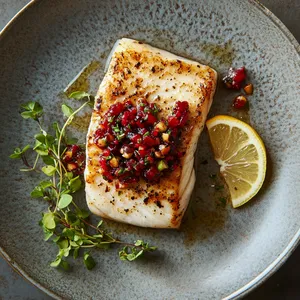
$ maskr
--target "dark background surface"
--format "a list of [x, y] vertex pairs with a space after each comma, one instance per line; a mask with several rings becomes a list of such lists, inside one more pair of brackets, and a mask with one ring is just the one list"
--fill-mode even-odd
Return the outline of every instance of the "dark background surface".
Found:
[[[262, 299], [267, 300], [296, 300], [300, 299], [300, 247], [298, 247], [287, 261], [275, 274], [249, 295], [243, 298], [247, 300], [258, 300]], [[0, 300], [13, 299], [48, 300], [52, 299], [40, 291], [25, 280], [11, 269], [4, 260], [0, 256]], [[262, 3], [274, 13], [288, 28], [300, 43], [300, 0], [261, 0]], [[14, 14], [30, 1], [27, 0], [0, 0], [0, 31]]]

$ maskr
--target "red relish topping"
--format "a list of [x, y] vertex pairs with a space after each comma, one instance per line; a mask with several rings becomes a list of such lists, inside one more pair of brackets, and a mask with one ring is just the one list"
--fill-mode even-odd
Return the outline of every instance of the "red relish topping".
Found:
[[160, 110], [156, 104], [152, 103], [148, 103], [146, 99], [139, 99], [136, 105], [130, 99], [123, 103], [119, 102], [111, 105], [103, 120], [100, 124], [94, 135], [94, 143], [103, 150], [99, 159], [102, 174], [105, 180], [110, 181], [117, 179], [122, 186], [138, 182], [141, 179], [151, 182], [158, 182], [164, 174], [177, 168], [179, 164], [179, 161], [183, 154], [176, 149], [180, 142], [182, 128], [184, 127], [188, 120], [189, 106], [187, 101], [177, 101], [174, 106], [172, 115], [168, 116], [166, 120], [157, 116]]
[[227, 88], [239, 90], [241, 88], [242, 84], [246, 78], [246, 71], [245, 67], [242, 67], [237, 69], [231, 68], [229, 69], [228, 73], [223, 79], [223, 81]]
[[248, 101], [246, 97], [242, 95], [239, 96], [238, 96], [234, 99], [233, 103], [233, 107], [236, 109], [240, 109], [247, 108], [248, 106]]
[[85, 167], [85, 153], [80, 146], [73, 144], [75, 145], [68, 145], [63, 157], [63, 163], [68, 171], [72, 172], [76, 175], [80, 175], [83, 174]]

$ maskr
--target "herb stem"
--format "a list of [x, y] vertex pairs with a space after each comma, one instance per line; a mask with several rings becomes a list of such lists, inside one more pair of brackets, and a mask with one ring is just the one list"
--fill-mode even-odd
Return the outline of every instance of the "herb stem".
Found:
[[97, 227], [91, 224], [82, 218], [81, 219], [85, 224], [94, 229], [100, 233], [103, 234], [103, 231], [101, 230]]
[[37, 154], [34, 164], [32, 167], [28, 164], [27, 159], [25, 155], [22, 155], [22, 160], [25, 165], [25, 166], [29, 167], [26, 169], [20, 169], [20, 171], [27, 172], [34, 171], [36, 167], [38, 160], [40, 156], [41, 155]]
[[29, 164], [25, 155], [23, 153], [21, 157], [24, 164], [26, 166], [30, 169], [32, 168]]
[[56, 192], [58, 192], [56, 186], [56, 177], [54, 173], [52, 178], [53, 186], [53, 187]]
[[33, 171], [35, 169], [40, 156], [41, 155], [37, 154], [34, 164], [32, 168]]
[[144, 249], [144, 247], [142, 246], [136, 246], [135, 244], [131, 243], [124, 242], [119, 240], [115, 240], [114, 243], [119, 244], [126, 246], [139, 248]]
[[[58, 160], [59, 164], [60, 178], [60, 182], [59, 189], [57, 197], [57, 203], [59, 202], [61, 192], [63, 179], [62, 172], [62, 166], [60, 149], [61, 147], [62, 138], [66, 129], [66, 128], [77, 113], [87, 105], [90, 101], [90, 98], [89, 101], [87, 101], [76, 110], [70, 115], [65, 123], [62, 128], [60, 134], [58, 142], [57, 153]], [[57, 205], [56, 203], [55, 212], [57, 208]]]

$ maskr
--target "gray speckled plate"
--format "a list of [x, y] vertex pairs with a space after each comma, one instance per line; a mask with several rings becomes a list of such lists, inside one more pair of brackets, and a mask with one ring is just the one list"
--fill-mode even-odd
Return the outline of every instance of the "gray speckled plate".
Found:
[[[254, 1], [225, 0], [147, 1], [42, 0], [32, 2], [0, 35], [1, 136], [1, 199], [0, 244], [2, 253], [13, 266], [33, 283], [54, 297], [72, 299], [133, 299], [137, 298], [156, 299], [207, 299], [234, 298], [244, 294], [261, 282], [278, 267], [295, 247], [299, 239], [300, 217], [300, 183], [298, 175], [300, 161], [298, 145], [300, 134], [299, 46], [283, 25], [264, 8]], [[42, 240], [41, 231], [37, 223], [46, 204], [29, 198], [28, 194], [37, 177], [19, 173], [19, 163], [6, 159], [13, 148], [28, 142], [35, 127], [18, 116], [19, 104], [31, 99], [40, 101], [49, 112], [49, 119], [60, 118], [59, 108], [63, 99], [58, 96], [82, 68], [93, 60], [100, 61], [100, 66], [85, 83], [91, 92], [95, 92], [102, 78], [106, 58], [115, 41], [124, 36], [139, 39], [183, 56], [189, 57], [211, 65], [221, 73], [232, 65], [237, 66], [245, 65], [249, 71], [249, 80], [254, 83], [255, 92], [251, 99], [250, 121], [264, 139], [269, 155], [268, 175], [264, 188], [251, 203], [239, 209], [222, 208], [217, 205], [216, 194], [210, 186], [212, 182], [208, 175], [216, 171], [217, 167], [209, 150], [206, 133], [201, 136], [198, 157], [198, 178], [191, 208], [180, 231], [150, 230], [109, 223], [114, 231], [129, 240], [139, 235], [160, 247], [160, 251], [149, 258], [129, 264], [117, 260], [115, 251], [96, 252], [97, 268], [91, 272], [84, 269], [79, 261], [72, 272], [66, 273], [50, 268], [47, 263], [55, 256], [56, 249]], [[219, 89], [210, 116], [220, 113], [228, 113], [234, 93]], [[199, 164], [206, 159], [209, 164]]]

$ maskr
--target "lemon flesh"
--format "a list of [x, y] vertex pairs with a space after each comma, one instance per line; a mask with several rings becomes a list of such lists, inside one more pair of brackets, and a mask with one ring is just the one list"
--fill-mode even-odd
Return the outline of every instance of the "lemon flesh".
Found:
[[255, 196], [260, 189], [264, 181], [266, 172], [266, 153], [263, 141], [254, 129], [246, 123], [230, 116], [220, 115], [207, 121], [206, 125], [208, 129], [209, 135], [215, 158], [220, 166], [220, 171], [225, 180], [229, 190], [231, 197], [232, 204], [234, 208], [241, 206]]

